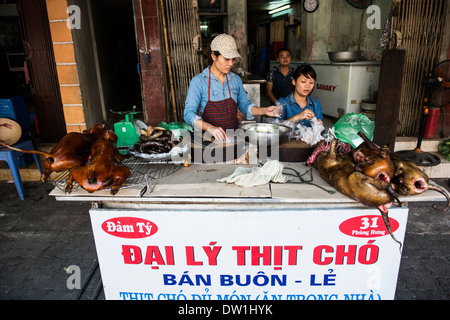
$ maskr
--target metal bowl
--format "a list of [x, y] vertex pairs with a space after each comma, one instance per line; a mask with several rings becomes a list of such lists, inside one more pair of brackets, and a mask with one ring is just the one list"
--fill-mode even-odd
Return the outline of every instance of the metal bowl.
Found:
[[328, 52], [329, 59], [334, 62], [352, 62], [356, 61], [360, 59], [362, 54], [362, 51], [338, 51], [336, 52]]
[[261, 123], [247, 123], [245, 124], [241, 124], [239, 127], [245, 131], [245, 136], [249, 138], [249, 142], [260, 145], [265, 144], [268, 146], [276, 141], [280, 144], [288, 140], [289, 134], [292, 130], [291, 128], [286, 126], [277, 124]]

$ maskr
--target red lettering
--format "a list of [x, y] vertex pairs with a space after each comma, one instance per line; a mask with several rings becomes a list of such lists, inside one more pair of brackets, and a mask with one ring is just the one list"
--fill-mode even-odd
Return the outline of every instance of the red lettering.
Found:
[[[357, 259], [360, 264], [367, 265], [373, 264], [378, 261], [379, 253], [379, 247], [373, 243], [373, 239], [365, 245], [361, 246], [358, 251], [358, 245], [349, 245], [348, 247], [345, 245], [337, 245], [335, 251], [332, 246], [324, 245], [318, 246], [314, 248], [313, 255], [313, 262], [318, 265], [326, 265], [330, 264], [334, 261], [335, 265], [343, 265], [344, 263], [347, 265], [354, 265]], [[333, 254], [333, 255], [324, 256], [324, 253]]]
[[322, 90], [326, 91], [335, 92], [335, 90], [337, 86], [328, 85], [322, 84], [317, 84], [316, 87], [317, 90]]
[[328, 253], [333, 253], [334, 251], [333, 247], [327, 245], [324, 245], [314, 248], [313, 255], [313, 262], [318, 265], [327, 265], [332, 263], [333, 259], [332, 257], [323, 257], [323, 252]]
[[207, 246], [203, 246], [202, 248], [203, 248], [208, 258], [208, 261], [209, 265], [217, 265], [217, 257], [221, 249], [221, 247], [219, 246], [214, 246], [211, 250], [211, 248]]
[[166, 259], [167, 265], [174, 265], [174, 258], [173, 247], [171, 246], [167, 246], [165, 247]]
[[124, 258], [124, 263], [127, 264], [140, 264], [142, 261], [142, 256], [140, 248], [138, 246], [128, 245], [122, 245], [122, 254]]
[[242, 266], [245, 265], [245, 253], [247, 250], [251, 250], [249, 246], [234, 246], [233, 245], [232, 250], [236, 250], [237, 254], [237, 264], [238, 266]]
[[263, 252], [261, 253], [258, 246], [252, 246], [251, 249], [251, 265], [260, 265], [260, 259], [263, 258], [263, 265], [271, 265], [271, 247], [269, 246], [263, 246]]
[[373, 244], [374, 240], [368, 242], [368, 244], [362, 246], [359, 251], [358, 258], [358, 262], [362, 264], [367, 265], [373, 264], [377, 262], [379, 254], [379, 248], [378, 246]]
[[186, 253], [187, 265], [203, 265], [203, 262], [199, 261], [195, 261], [194, 252], [194, 250], [192, 246], [187, 246], [186, 249]]
[[284, 249], [288, 251], [288, 265], [297, 265], [297, 251], [302, 250], [302, 246], [284, 246]]
[[164, 259], [163, 258], [158, 247], [159, 246], [147, 246], [147, 250], [144, 264], [146, 264], [150, 265], [154, 262], [158, 265], [165, 265]]
[[345, 250], [345, 245], [338, 245], [336, 248], [336, 259], [335, 264], [338, 265], [343, 265], [344, 263], [344, 257], [348, 258], [347, 259], [347, 265], [351, 265], [355, 264], [356, 253], [357, 247], [356, 245], [349, 245], [348, 251]]
[[[246, 264], [245, 257], [246, 251], [251, 250], [251, 265], [261, 265], [261, 258], [262, 260], [262, 265], [268, 266], [274, 264], [272, 265], [281, 266], [282, 264], [283, 252], [283, 248], [287, 251], [288, 259], [288, 265], [297, 265], [297, 251], [302, 250], [302, 246], [273, 246], [275, 247], [267, 246], [251, 246], [253, 247], [245, 246], [233, 246], [232, 249], [237, 251], [237, 265], [241, 266]], [[273, 253], [271, 252], [273, 247]]]
[[282, 251], [283, 250], [282, 246], [275, 246], [274, 249], [274, 265], [282, 266]]

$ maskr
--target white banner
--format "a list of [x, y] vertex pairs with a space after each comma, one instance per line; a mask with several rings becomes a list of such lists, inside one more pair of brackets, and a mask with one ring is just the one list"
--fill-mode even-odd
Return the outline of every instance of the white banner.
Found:
[[[401, 256], [398, 245], [388, 233], [378, 210], [369, 209], [265, 210], [257, 211], [253, 208], [245, 211], [220, 210], [177, 211], [92, 209], [90, 213], [106, 299], [135, 300], [333, 300], [382, 300], [394, 298]], [[397, 239], [403, 243], [408, 213], [408, 208], [391, 208], [389, 213], [391, 226]]]

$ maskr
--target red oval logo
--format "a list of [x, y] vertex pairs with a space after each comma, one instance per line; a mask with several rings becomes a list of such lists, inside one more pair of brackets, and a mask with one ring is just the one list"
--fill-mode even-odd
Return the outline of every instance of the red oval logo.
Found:
[[157, 225], [150, 221], [144, 219], [133, 217], [116, 217], [103, 222], [101, 226], [104, 231], [109, 234], [113, 236], [132, 239], [143, 238], [148, 237], [156, 233], [158, 229]]
[[[364, 238], [368, 238], [379, 237], [384, 236], [389, 234], [384, 223], [383, 218], [379, 215], [369, 215], [365, 216], [362, 216], [351, 218], [341, 223], [338, 229], [343, 233], [349, 236]], [[390, 224], [393, 233], [399, 228], [399, 222], [392, 218], [389, 218]]]

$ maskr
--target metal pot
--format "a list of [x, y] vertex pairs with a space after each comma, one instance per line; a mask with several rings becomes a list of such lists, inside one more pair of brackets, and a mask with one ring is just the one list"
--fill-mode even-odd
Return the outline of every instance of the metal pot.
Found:
[[361, 57], [362, 51], [339, 51], [335, 52], [328, 52], [329, 59], [334, 62], [353, 62], [359, 60]]
[[289, 134], [292, 130], [291, 128], [286, 126], [277, 124], [261, 123], [247, 123], [245, 124], [241, 124], [239, 127], [245, 131], [245, 136], [249, 138], [249, 142], [260, 145], [265, 144], [269, 147], [275, 140], [280, 144], [288, 140]]

